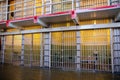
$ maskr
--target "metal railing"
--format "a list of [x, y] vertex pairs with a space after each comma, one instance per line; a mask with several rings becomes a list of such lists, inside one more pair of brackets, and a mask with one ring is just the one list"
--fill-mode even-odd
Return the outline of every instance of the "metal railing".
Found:
[[[0, 17], [1, 15], [0, 19], [1, 21], [3, 20], [12, 19], [23, 18], [33, 16], [43, 15], [46, 14], [50, 14], [52, 13], [65, 11], [78, 9], [91, 8], [99, 7], [102, 6], [113, 5], [114, 3], [116, 4], [120, 3], [120, 1], [118, 0], [110, 0], [112, 1], [106, 0], [45, 0], [47, 1], [43, 0], [42, 1], [38, 0], [23, 0], [21, 1], [16, 1], [12, 4], [7, 5], [8, 3], [6, 2], [1, 2], [0, 5], [1, 3], [0, 10]], [[4, 5], [2, 4], [4, 3]], [[9, 7], [9, 11], [8, 9]]]

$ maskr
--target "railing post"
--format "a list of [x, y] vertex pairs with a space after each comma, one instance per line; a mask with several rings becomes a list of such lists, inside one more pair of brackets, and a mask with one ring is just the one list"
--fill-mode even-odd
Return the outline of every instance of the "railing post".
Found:
[[108, 6], [111, 5], [111, 0], [108, 0]]
[[42, 16], [44, 13], [44, 0], [42, 0]]
[[8, 17], [9, 16], [8, 13], [8, 0], [6, 0], [6, 21]]
[[76, 4], [75, 9], [80, 9], [80, 0], [76, 0]]
[[34, 12], [33, 13], [34, 16], [36, 16], [36, 9], [37, 11], [36, 6], [36, 0], [34, 0], [33, 9]]
[[72, 0], [72, 10], [74, 10], [74, 0]]

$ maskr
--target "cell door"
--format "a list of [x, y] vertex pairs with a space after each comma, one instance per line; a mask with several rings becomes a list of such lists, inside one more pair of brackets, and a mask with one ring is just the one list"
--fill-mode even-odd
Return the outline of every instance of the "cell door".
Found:
[[76, 51], [76, 32], [72, 31], [69, 32], [53, 32], [51, 35], [52, 37], [51, 41], [52, 39], [51, 43], [52, 41], [51, 48], [51, 67], [57, 68], [61, 68], [66, 70], [68, 69], [73, 70], [71, 69], [76, 69], [75, 58], [77, 49]]
[[13, 36], [5, 36], [5, 43], [4, 56], [4, 63], [11, 63], [12, 62], [12, 58], [13, 46]]
[[32, 60], [32, 36], [33, 38], [32, 34], [25, 34], [24, 37], [24, 66], [32, 66], [32, 62], [31, 64]]
[[21, 57], [22, 43], [22, 35], [14, 35], [13, 43], [13, 47], [12, 60], [13, 65], [20, 65], [21, 61]]
[[32, 54], [32, 66], [42, 66], [42, 34], [38, 33], [34, 34], [33, 35], [33, 41]]
[[81, 47], [80, 56], [80, 68], [84, 70], [89, 70], [104, 71], [111, 71], [111, 55], [110, 40], [110, 30], [108, 29], [100, 29], [96, 30], [88, 30], [80, 31], [81, 40], [80, 49]]

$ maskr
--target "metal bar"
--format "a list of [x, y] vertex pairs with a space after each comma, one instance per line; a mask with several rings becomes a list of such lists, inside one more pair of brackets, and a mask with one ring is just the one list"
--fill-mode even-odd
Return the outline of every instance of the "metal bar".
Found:
[[5, 49], [5, 36], [3, 36], [1, 37], [2, 43], [1, 48], [2, 46], [2, 52], [1, 50], [2, 54], [1, 52], [2, 56], [2, 63], [4, 63], [4, 59]]
[[72, 10], [74, 10], [74, 0], [72, 0]]
[[114, 73], [114, 56], [113, 52], [114, 54], [113, 49], [113, 29], [110, 29], [110, 37], [111, 49], [111, 63], [112, 69], [112, 73]]
[[[42, 16], [44, 13], [44, 7], [42, 7]], [[44, 0], [42, 0], [42, 5], [44, 5]]]
[[[52, 13], [52, 5], [50, 5], [50, 13]], [[50, 0], [50, 4], [52, 4], [52, 0]]]
[[63, 31], [71, 31], [80, 30], [84, 30], [97, 29], [102, 29], [115, 28], [119, 28], [120, 27], [120, 23], [111, 23], [107, 24], [103, 24], [89, 25], [78, 26], [64, 27], [54, 28], [50, 28], [44, 29], [46, 28], [42, 29], [31, 30], [27, 30], [16, 32], [9, 32], [1, 33], [0, 36], [5, 35], [19, 34], [23, 34], [32, 33], [45, 32], [50, 32]]
[[11, 63], [13, 63], [13, 59], [14, 47], [14, 35], [12, 35], [12, 48], [11, 59]]
[[40, 40], [41, 41], [40, 44], [41, 47], [40, 52], [40, 67], [44, 66], [43, 65], [43, 37], [42, 33], [39, 34], [41, 35]]
[[24, 43], [25, 37], [24, 39], [24, 34], [22, 34], [22, 42], [21, 46], [22, 44], [21, 55], [21, 65], [24, 65]]
[[74, 9], [80, 9], [80, 0], [76, 0], [76, 8]]
[[36, 0], [34, 0], [34, 7], [33, 9], [34, 13], [34, 17], [36, 14]]
[[111, 0], [108, 0], [108, 5], [111, 5]]
[[49, 34], [49, 68], [51, 68], [51, 31]]
[[8, 6], [8, 0], [6, 0], [6, 21], [8, 16], [7, 15], [8, 9], [7, 4]]
[[30, 38], [31, 38], [30, 51], [30, 66], [32, 66], [33, 58], [33, 34], [31, 34]]
[[76, 60], [77, 66], [77, 70], [80, 70], [80, 54], [81, 56], [80, 51], [81, 51], [80, 46], [80, 41], [81, 43], [80, 38], [80, 31], [76, 31], [76, 42], [77, 46], [76, 44], [77, 48], [77, 53]]

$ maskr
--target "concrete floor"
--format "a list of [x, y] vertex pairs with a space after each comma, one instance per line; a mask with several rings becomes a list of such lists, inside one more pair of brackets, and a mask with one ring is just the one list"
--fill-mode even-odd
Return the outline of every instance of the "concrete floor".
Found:
[[104, 72], [82, 72], [68, 71], [64, 71], [56, 69], [53, 70], [52, 68], [52, 70], [46, 69], [33, 68], [23, 67], [10, 65], [6, 64], [2, 65], [0, 63], [0, 80], [120, 80], [120, 74], [102, 73]]

